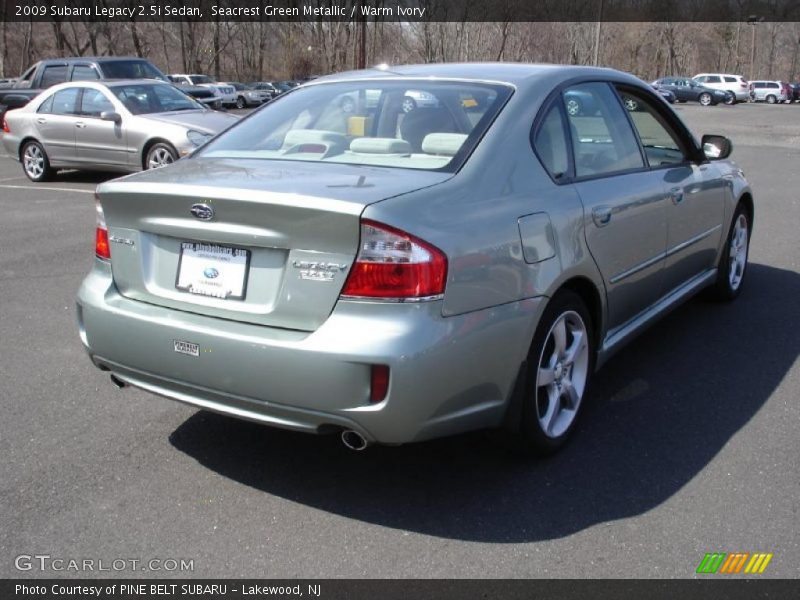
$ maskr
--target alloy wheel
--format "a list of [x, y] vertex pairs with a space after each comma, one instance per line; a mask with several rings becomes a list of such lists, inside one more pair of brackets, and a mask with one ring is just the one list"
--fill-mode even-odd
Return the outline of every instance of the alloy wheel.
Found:
[[148, 165], [148, 169], [160, 168], [174, 162], [174, 158], [171, 152], [165, 147], [162, 146], [155, 149], [149, 154]]
[[536, 378], [536, 413], [542, 432], [550, 438], [557, 438], [565, 433], [577, 416], [589, 375], [590, 358], [587, 327], [578, 312], [570, 310], [560, 315], [555, 321], [547, 335], [540, 358]]
[[731, 290], [736, 291], [739, 287], [743, 279], [747, 261], [748, 249], [748, 241], [749, 235], [747, 218], [745, 214], [740, 214], [735, 223], [731, 238], [729, 249], [729, 270], [728, 279]]
[[710, 105], [712, 100], [710, 94], [706, 93], [702, 93], [699, 99], [701, 105], [706, 106]]
[[45, 160], [43, 152], [37, 144], [29, 144], [24, 151], [23, 160], [23, 164], [26, 174], [32, 179], [37, 179], [41, 177], [45, 169]]

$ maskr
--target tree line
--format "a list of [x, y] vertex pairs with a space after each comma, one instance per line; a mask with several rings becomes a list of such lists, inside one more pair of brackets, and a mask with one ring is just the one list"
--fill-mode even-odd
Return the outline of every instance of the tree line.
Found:
[[247, 81], [298, 78], [352, 69], [363, 63], [367, 65], [459, 61], [507, 61], [570, 64], [596, 64], [628, 71], [648, 80], [667, 75], [693, 75], [701, 71], [741, 73], [747, 78], [798, 80], [800, 41], [800, 23], [784, 22], [665, 23], [421, 22], [371, 21], [367, 23], [318, 21], [280, 23], [229, 21], [193, 22], [85, 22], [65, 21], [33, 22], [0, 22], [0, 77], [16, 76], [38, 59], [71, 56], [131, 55], [147, 58], [165, 72], [206, 73], [218, 79]]

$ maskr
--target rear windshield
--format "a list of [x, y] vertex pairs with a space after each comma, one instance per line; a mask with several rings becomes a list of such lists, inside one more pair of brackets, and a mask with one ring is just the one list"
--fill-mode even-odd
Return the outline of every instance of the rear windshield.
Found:
[[444, 82], [432, 80], [373, 80], [307, 85], [280, 97], [204, 147], [196, 156], [357, 164], [414, 169], [454, 171], [458, 169], [482, 136], [513, 91], [509, 86], [467, 82]]
[[155, 79], [167, 81], [166, 76], [148, 62], [143, 60], [118, 60], [99, 63], [106, 78], [111, 79]]

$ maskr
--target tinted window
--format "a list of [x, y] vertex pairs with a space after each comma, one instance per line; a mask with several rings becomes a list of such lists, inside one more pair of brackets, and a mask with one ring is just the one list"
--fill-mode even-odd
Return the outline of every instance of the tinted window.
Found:
[[67, 67], [65, 63], [64, 65], [54, 65], [45, 67], [43, 73], [41, 81], [41, 87], [46, 88], [66, 81], [67, 77]]
[[154, 83], [143, 83], [139, 84], [119, 85], [109, 88], [133, 115], [156, 113], [172, 111], [203, 110], [203, 106], [183, 92], [170, 85]]
[[[575, 169], [577, 177], [594, 176], [645, 167], [637, 140], [622, 106], [613, 90], [605, 83], [586, 83], [568, 89], [562, 94], [566, 104], [573, 145]], [[575, 112], [572, 100], [577, 100], [580, 104], [580, 110]]]
[[724, 77], [725, 82], [733, 82], [733, 83], [737, 82], [737, 81], [735, 77], [731, 77], [725, 76], [727, 77]]
[[649, 98], [620, 89], [620, 95], [638, 134], [650, 167], [658, 167], [666, 165], [679, 164], [686, 160], [683, 143], [677, 133], [655, 107]]
[[50, 113], [52, 110], [54, 96], [52, 95], [41, 104], [37, 110], [38, 113]]
[[72, 76], [72, 81], [96, 80], [100, 79], [99, 75], [96, 70], [92, 67], [87, 65], [77, 65], [73, 67]]
[[51, 114], [62, 115], [70, 115], [75, 114], [76, 102], [79, 89], [77, 88], [69, 88], [59, 91], [54, 94]]
[[718, 76], [709, 76], [704, 80], [708, 83], [720, 83], [722, 79]]
[[776, 89], [780, 87], [777, 83], [770, 83], [769, 82], [768, 87], [772, 89]]
[[116, 110], [110, 100], [108, 100], [102, 92], [98, 90], [86, 88], [83, 93], [80, 114], [88, 116], [99, 117], [102, 112], [113, 112]]
[[534, 136], [534, 147], [544, 167], [555, 180], [561, 178], [568, 171], [568, 146], [565, 134], [564, 120], [561, 112], [557, 104], [553, 104], [540, 124]]
[[135, 79], [139, 78], [165, 80], [167, 79], [163, 74], [151, 64], [144, 60], [116, 60], [105, 62], [100, 64], [102, 70], [106, 78], [115, 79]]

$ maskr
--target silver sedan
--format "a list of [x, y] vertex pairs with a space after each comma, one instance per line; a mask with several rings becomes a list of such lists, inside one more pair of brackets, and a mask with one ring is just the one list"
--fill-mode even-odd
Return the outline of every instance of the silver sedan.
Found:
[[[569, 438], [586, 403], [595, 369], [648, 325], [702, 289], [721, 300], [736, 299], [745, 284], [755, 202], [747, 180], [729, 157], [731, 142], [713, 134], [698, 141], [657, 92], [634, 76], [608, 69], [489, 63], [413, 66], [336, 75], [316, 80], [281, 96], [173, 166], [101, 184], [98, 190], [95, 262], [78, 295], [79, 335], [93, 362], [120, 387], [133, 386], [201, 408], [280, 427], [321, 434], [338, 432], [348, 448], [361, 449], [371, 443], [400, 444], [486, 427], [501, 428], [516, 446], [540, 453], [554, 452]], [[406, 111], [403, 100], [416, 90], [437, 100]], [[584, 111], [569, 111], [568, 101], [580, 97]], [[344, 111], [343, 98], [355, 101]]]
[[47, 180], [60, 168], [132, 172], [164, 166], [188, 154], [237, 121], [239, 117], [210, 110], [170, 84], [148, 80], [121, 80], [112, 82], [71, 82], [52, 87], [35, 98], [25, 107], [6, 113], [2, 141], [7, 152], [22, 163], [25, 174], [34, 182]]

